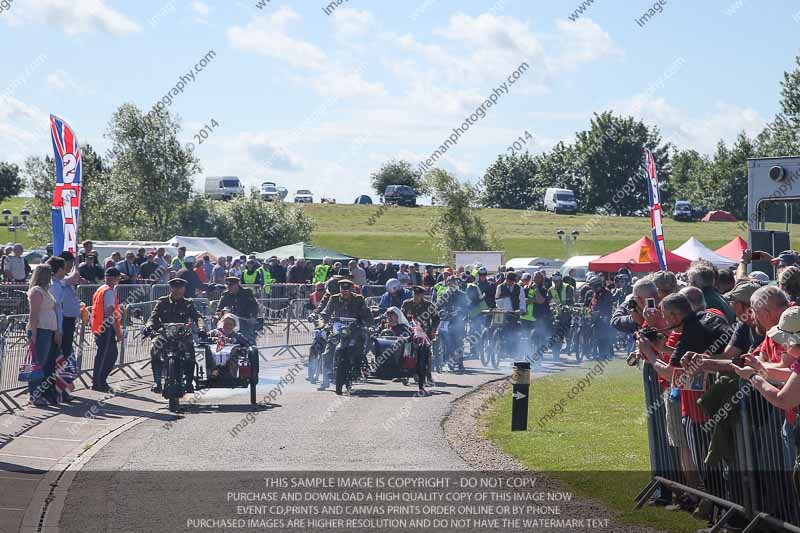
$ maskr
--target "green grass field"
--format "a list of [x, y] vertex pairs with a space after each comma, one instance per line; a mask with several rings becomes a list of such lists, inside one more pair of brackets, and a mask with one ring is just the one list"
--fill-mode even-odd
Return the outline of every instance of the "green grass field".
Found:
[[514, 456], [533, 471], [546, 472], [563, 481], [576, 494], [600, 501], [617, 514], [620, 521], [628, 524], [647, 525], [674, 532], [693, 532], [706, 525], [683, 512], [670, 512], [654, 507], [645, 507], [638, 511], [633, 511], [633, 500], [650, 479], [650, 468], [641, 371], [627, 367], [622, 361], [614, 361], [573, 399], [568, 399], [561, 413], [539, 423], [552, 407], [572, 389], [580, 379], [585, 377], [592, 367], [560, 373], [535, 380], [531, 385], [529, 406], [528, 431], [511, 433], [510, 429], [511, 411], [511, 395], [505, 394], [487, 410], [488, 436], [501, 450]]
[[[0, 203], [0, 210], [5, 209], [11, 210], [13, 215], [19, 216], [20, 211], [28, 206], [29, 202], [29, 198], [15, 197]], [[4, 225], [0, 227], [0, 244], [10, 243], [15, 241], [14, 233], [8, 231], [7, 227]], [[22, 243], [25, 248], [31, 248], [34, 244], [28, 235], [26, 231], [19, 231], [15, 233], [16, 235], [16, 242]]]
[[[650, 223], [647, 217], [607, 217], [595, 215], [557, 215], [541, 212], [498, 209], [482, 209], [481, 213], [487, 223], [489, 232], [497, 237], [499, 249], [505, 251], [506, 258], [539, 256], [562, 259], [573, 254], [604, 254], [627, 245], [644, 235], [650, 235]], [[428, 233], [436, 207], [401, 208], [391, 207], [384, 210], [378, 205], [332, 205], [312, 204], [303, 207], [318, 224], [312, 240], [315, 244], [357, 257], [380, 259], [404, 259], [424, 261], [438, 261], [432, 238]], [[720, 246], [737, 235], [745, 236], [738, 223], [680, 223], [669, 219], [664, 222], [667, 246], [674, 249], [691, 236], [695, 236], [712, 249]], [[560, 229], [569, 234], [575, 229], [581, 233], [570, 254], [564, 244], [558, 240], [556, 233]], [[26, 204], [28, 199], [19, 197], [2, 202], [0, 209], [8, 208], [17, 214]], [[44, 243], [32, 243], [25, 232], [20, 232], [17, 239], [27, 247], [43, 247]], [[13, 240], [5, 227], [0, 227], [0, 242], [4, 243]]]

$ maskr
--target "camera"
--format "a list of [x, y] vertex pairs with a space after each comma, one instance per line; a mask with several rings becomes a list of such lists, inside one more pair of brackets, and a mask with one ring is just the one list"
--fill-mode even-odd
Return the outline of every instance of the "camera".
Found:
[[645, 338], [651, 342], [655, 342], [664, 336], [655, 329], [651, 327], [646, 327], [648, 328], [643, 328], [638, 332], [640, 336]]
[[632, 298], [626, 302], [626, 307], [630, 312], [637, 311], [638, 311], [638, 304], [636, 300]]

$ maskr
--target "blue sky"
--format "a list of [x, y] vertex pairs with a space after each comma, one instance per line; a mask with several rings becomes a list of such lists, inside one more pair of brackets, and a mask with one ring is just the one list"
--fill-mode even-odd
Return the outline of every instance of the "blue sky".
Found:
[[0, 43], [5, 67], [0, 74], [0, 141], [10, 162], [51, 152], [47, 115], [54, 112], [70, 122], [80, 139], [102, 152], [110, 146], [103, 136], [112, 112], [126, 100], [148, 110], [212, 49], [215, 56], [168, 106], [183, 120], [182, 142], [195, 142], [193, 135], [213, 118], [220, 125], [197, 150], [204, 174], [237, 174], [250, 186], [270, 179], [292, 191], [303, 187], [346, 203], [369, 189], [369, 175], [392, 157], [408, 158], [416, 165], [440, 145], [523, 62], [531, 66], [438, 163], [472, 182], [526, 130], [534, 136], [527, 146], [537, 153], [585, 128], [592, 113], [608, 109], [636, 116], [661, 129], [664, 137], [681, 147], [710, 152], [718, 139], [732, 140], [741, 129], [754, 135], [777, 113], [781, 74], [794, 65], [800, 28], [800, 4], [788, 1], [729, 0], [705, 2], [662, 1], [661, 10], [642, 27], [636, 22], [654, 2], [595, 0], [575, 22], [568, 19], [581, 2], [533, 2], [526, 0], [410, 0], [402, 2], [347, 0], [327, 14], [322, 9], [331, 2], [271, 0], [260, 10], [256, 0], [227, 1], [13, 0], [0, 13]]

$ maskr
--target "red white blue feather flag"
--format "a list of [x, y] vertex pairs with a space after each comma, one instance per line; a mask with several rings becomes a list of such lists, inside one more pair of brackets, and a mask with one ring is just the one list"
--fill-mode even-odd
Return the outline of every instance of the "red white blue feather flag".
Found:
[[661, 270], [664, 271], [668, 270], [667, 264], [662, 221], [663, 215], [660, 199], [659, 183], [656, 171], [656, 167], [654, 159], [650, 151], [646, 148], [644, 149], [648, 186], [649, 208], [651, 221], [652, 235], [653, 241]]
[[78, 221], [80, 202], [82, 167], [80, 147], [72, 128], [62, 119], [54, 115], [50, 115], [51, 134], [55, 160], [56, 180], [52, 209], [53, 251], [55, 256], [66, 250], [77, 254], [77, 243]]

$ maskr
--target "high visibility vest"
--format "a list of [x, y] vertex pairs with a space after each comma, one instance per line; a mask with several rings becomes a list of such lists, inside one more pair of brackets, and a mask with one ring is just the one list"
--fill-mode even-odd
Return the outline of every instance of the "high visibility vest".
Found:
[[171, 266], [175, 265], [176, 261], [178, 263], [179, 267], [179, 269], [185, 268], [185, 261], [179, 257], [176, 256], [173, 260]]
[[321, 264], [316, 267], [314, 272], [313, 283], [325, 282], [328, 278], [328, 275], [330, 271], [331, 265]]
[[448, 289], [446, 284], [444, 283], [436, 283], [438, 284], [434, 285], [433, 289], [436, 293], [437, 299], [438, 300], [442, 293], [446, 292]]
[[[105, 293], [109, 290], [113, 290], [109, 286], [104, 284], [95, 291], [92, 299], [91, 330], [93, 334], [100, 335], [109, 325], [104, 326], [105, 314], [104, 299]], [[115, 294], [115, 309], [114, 313], [118, 327], [121, 327], [121, 318], [120, 307], [118, 299]]]
[[242, 277], [244, 284], [248, 285], [252, 285], [256, 284], [259, 272], [259, 268], [250, 273], [246, 270], [242, 272]]
[[551, 286], [549, 290], [550, 295], [553, 300], [559, 305], [564, 305], [569, 285], [562, 283], [561, 292], [557, 291], [555, 285]]
[[488, 305], [485, 301], [484, 296], [479, 286], [475, 283], [470, 283], [467, 287], [468, 289], [473, 287], [477, 290], [479, 298], [477, 305], [472, 306], [469, 312], [469, 318], [471, 319], [475, 318], [480, 315], [481, 312], [488, 309]]
[[536, 321], [534, 314], [533, 300], [536, 294], [536, 291], [534, 287], [529, 287], [523, 290], [526, 298], [526, 310], [525, 314], [521, 318], [522, 320], [531, 321]]
[[259, 270], [261, 270], [263, 274], [264, 288], [264, 292], [267, 297], [271, 294], [271, 285], [273, 281], [271, 274], [268, 268], [260, 267]]

